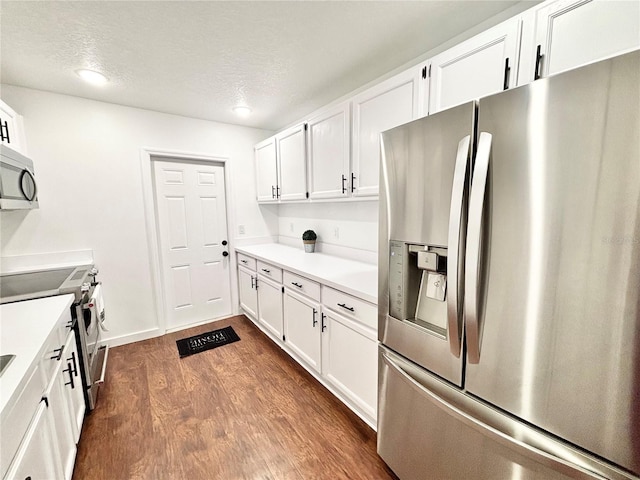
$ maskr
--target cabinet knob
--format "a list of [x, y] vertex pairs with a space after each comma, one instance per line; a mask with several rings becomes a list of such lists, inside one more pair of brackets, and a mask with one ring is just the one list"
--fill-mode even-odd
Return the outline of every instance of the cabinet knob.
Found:
[[222, 254], [223, 257], [226, 257], [230, 254], [226, 251], [223, 251]]
[[224, 240], [221, 242], [223, 246], [225, 246], [229, 243], [225, 240]]

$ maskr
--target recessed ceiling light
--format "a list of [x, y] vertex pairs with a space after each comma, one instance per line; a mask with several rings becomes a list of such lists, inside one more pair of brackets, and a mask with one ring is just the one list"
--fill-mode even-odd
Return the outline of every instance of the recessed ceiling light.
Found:
[[96, 85], [103, 85], [108, 82], [107, 78], [102, 74], [98, 72], [86, 69], [80, 69], [75, 72], [81, 77], [81, 78], [90, 83]]
[[251, 112], [250, 108], [246, 106], [235, 106], [237, 107], [233, 107], [233, 111], [239, 116], [244, 117], [248, 116]]

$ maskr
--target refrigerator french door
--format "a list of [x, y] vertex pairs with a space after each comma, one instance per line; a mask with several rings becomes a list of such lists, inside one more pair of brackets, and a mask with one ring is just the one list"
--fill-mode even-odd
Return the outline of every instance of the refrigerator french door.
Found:
[[[419, 479], [640, 478], [640, 457], [640, 52], [633, 52], [479, 100], [421, 119], [382, 133], [383, 152], [380, 221], [379, 335], [380, 345], [378, 452], [402, 480]], [[473, 112], [472, 120], [461, 112]]]

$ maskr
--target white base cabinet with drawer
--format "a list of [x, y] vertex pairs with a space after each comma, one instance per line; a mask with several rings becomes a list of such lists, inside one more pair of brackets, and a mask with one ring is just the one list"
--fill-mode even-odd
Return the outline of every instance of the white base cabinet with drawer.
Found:
[[[86, 406], [83, 391], [75, 333], [72, 329], [70, 308], [72, 296], [56, 297], [32, 301], [40, 305], [55, 304], [64, 311], [57, 313], [57, 319], [46, 324], [52, 328], [45, 339], [32, 345], [33, 362], [27, 368], [23, 377], [24, 386], [13, 403], [2, 411], [2, 436], [1, 467], [4, 479], [50, 479], [71, 480]], [[29, 318], [38, 319], [39, 311], [36, 307], [30, 307], [38, 314], [31, 313]]]
[[277, 344], [366, 422], [375, 429], [377, 409], [377, 307], [371, 303], [287, 270], [275, 262], [270, 263], [238, 253], [239, 262], [238, 269], [241, 308], [250, 319]]

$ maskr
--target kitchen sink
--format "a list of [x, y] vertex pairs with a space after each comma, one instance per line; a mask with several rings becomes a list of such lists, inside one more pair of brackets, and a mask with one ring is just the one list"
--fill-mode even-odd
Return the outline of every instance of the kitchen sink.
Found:
[[6, 355], [1, 355], [0, 358], [0, 375], [3, 375], [2, 374], [15, 357], [16, 356], [12, 354], [8, 354]]

